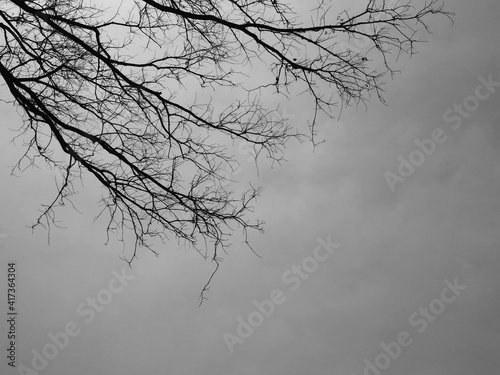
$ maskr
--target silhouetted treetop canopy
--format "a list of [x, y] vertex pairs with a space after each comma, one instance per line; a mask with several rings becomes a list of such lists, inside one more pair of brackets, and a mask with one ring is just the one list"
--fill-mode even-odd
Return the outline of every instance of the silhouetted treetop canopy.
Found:
[[[337, 9], [337, 1], [235, 0], [126, 0], [122, 1], [52, 0], [0, 0], [0, 74], [7, 91], [2, 99], [15, 105], [23, 116], [22, 137], [27, 140], [25, 152], [15, 169], [22, 169], [40, 162], [60, 170], [63, 177], [54, 200], [44, 206], [35, 226], [56, 224], [54, 207], [68, 203], [74, 191], [74, 181], [83, 177], [97, 179], [104, 188], [103, 213], [109, 219], [108, 232], [131, 230], [136, 239], [133, 255], [126, 260], [132, 262], [139, 246], [149, 247], [149, 240], [156, 237], [166, 240], [169, 236], [186, 241], [204, 255], [218, 261], [218, 252], [226, 246], [233, 230], [262, 229], [262, 223], [245, 217], [259, 191], [251, 187], [241, 196], [235, 197], [231, 189], [231, 176], [222, 171], [235, 167], [236, 160], [230, 146], [236, 141], [245, 141], [253, 147], [255, 158], [261, 154], [279, 162], [287, 139], [309, 137], [315, 145], [315, 126], [319, 111], [335, 117], [346, 104], [363, 102], [373, 96], [382, 100], [381, 78], [394, 72], [390, 56], [413, 52], [421, 31], [427, 31], [427, 17], [433, 15], [450, 16], [439, 0], [351, 1], [348, 9]], [[285, 101], [287, 96], [299, 93], [311, 102], [310, 122], [304, 129], [292, 127], [275, 105], [266, 104], [265, 99], [278, 93]], [[63, 162], [57, 156], [61, 152], [67, 156]]]

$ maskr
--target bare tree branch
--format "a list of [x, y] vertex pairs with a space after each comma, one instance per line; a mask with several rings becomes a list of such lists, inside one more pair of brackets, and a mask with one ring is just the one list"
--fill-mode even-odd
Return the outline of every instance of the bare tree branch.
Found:
[[[239, 198], [232, 192], [230, 178], [221, 172], [235, 164], [235, 158], [228, 145], [238, 139], [254, 146], [256, 159], [260, 154], [279, 162], [287, 140], [306, 137], [304, 129], [293, 129], [277, 110], [261, 102], [265, 94], [301, 92], [314, 104], [308, 131], [312, 144], [317, 145], [315, 126], [320, 111], [334, 117], [338, 106], [363, 103], [373, 95], [383, 101], [382, 76], [394, 73], [389, 56], [415, 52], [418, 30], [429, 31], [425, 20], [431, 15], [452, 16], [438, 0], [409, 0], [399, 1], [367, 0], [359, 10], [333, 14], [331, 1], [319, 0], [308, 19], [295, 12], [292, 4], [281, 0], [138, 0], [98, 7], [88, 0], [0, 0], [0, 74], [11, 95], [9, 101], [22, 110], [24, 123], [20, 132], [32, 138], [16, 168], [20, 170], [41, 160], [61, 171], [63, 178], [54, 200], [43, 208], [34, 226], [56, 224], [54, 208], [71, 202], [75, 180], [90, 174], [108, 191], [102, 201], [104, 214], [109, 215], [108, 232], [132, 231], [136, 240], [133, 254], [125, 260], [131, 265], [139, 247], [146, 247], [157, 254], [148, 241], [154, 237], [165, 241], [172, 235], [190, 245], [219, 266], [220, 254], [226, 247], [236, 224], [246, 236], [249, 229], [262, 230], [262, 222], [246, 219], [260, 190], [252, 187]], [[220, 94], [229, 95], [234, 99], [225, 107], [212, 101]], [[265, 74], [256, 78], [248, 75], [254, 65], [265, 68]], [[356, 40], [364, 40], [369, 46], [363, 51], [348, 46]], [[53, 153], [61, 149], [69, 158], [64, 162], [56, 160]]]

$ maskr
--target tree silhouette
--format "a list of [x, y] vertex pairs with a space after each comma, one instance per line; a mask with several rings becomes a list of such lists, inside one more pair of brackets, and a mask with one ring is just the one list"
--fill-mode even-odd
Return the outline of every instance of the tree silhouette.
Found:
[[[1, 0], [0, 5], [0, 73], [11, 95], [6, 101], [18, 107], [23, 117], [22, 133], [30, 138], [25, 151], [15, 170], [41, 161], [62, 172], [63, 180], [53, 201], [43, 207], [34, 227], [56, 225], [54, 209], [69, 202], [74, 190], [74, 182], [85, 174], [93, 176], [106, 190], [103, 213], [109, 215], [108, 233], [131, 230], [135, 237], [134, 253], [127, 261], [132, 262], [139, 247], [144, 246], [155, 252], [149, 241], [155, 237], [165, 240], [169, 234], [186, 242], [217, 263], [235, 227], [240, 227], [246, 236], [248, 229], [262, 230], [262, 222], [249, 220], [244, 217], [260, 190], [251, 187], [239, 198], [230, 189], [231, 178], [221, 171], [236, 166], [230, 143], [237, 140], [249, 142], [256, 158], [262, 154], [278, 162], [288, 139], [308, 137], [316, 145], [316, 122], [319, 111], [333, 116], [346, 105], [363, 103], [373, 96], [382, 100], [381, 78], [394, 72], [388, 58], [403, 53], [413, 54], [419, 31], [427, 31], [426, 17], [435, 14], [451, 17], [438, 0], [367, 1], [356, 11], [333, 12], [331, 1], [319, 0], [310, 14], [301, 14], [284, 0], [155, 0], [104, 2], [101, 7], [88, 0]], [[307, 130], [293, 129], [276, 108], [264, 104], [260, 97], [270, 93], [288, 94], [301, 91], [314, 104]], [[244, 75], [256, 66], [265, 67], [265, 72], [258, 76]], [[53, 155], [60, 149], [69, 157], [63, 163]], [[219, 100], [210, 100], [229, 95], [233, 100], [221, 106]], [[362, 51], [354, 46], [359, 40], [367, 45]]]

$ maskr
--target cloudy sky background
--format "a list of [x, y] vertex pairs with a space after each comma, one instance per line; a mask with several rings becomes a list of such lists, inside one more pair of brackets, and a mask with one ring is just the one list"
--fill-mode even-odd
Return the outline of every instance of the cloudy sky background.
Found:
[[[275, 374], [362, 375], [366, 359], [372, 362], [382, 350], [380, 344], [395, 341], [401, 331], [409, 332], [414, 341], [381, 374], [438, 375], [497, 374], [500, 366], [499, 231], [500, 193], [500, 87], [455, 131], [443, 119], [443, 113], [475, 92], [480, 76], [500, 82], [500, 53], [498, 45], [500, 6], [497, 0], [465, 1], [448, 1], [448, 9], [456, 13], [454, 27], [443, 18], [432, 19], [429, 43], [419, 45], [419, 55], [399, 60], [400, 75], [386, 84], [387, 107], [373, 101], [368, 108], [346, 109], [339, 121], [323, 119], [318, 129], [325, 142], [314, 152], [309, 144], [289, 143], [285, 165], [269, 170], [262, 167], [258, 178], [251, 162], [243, 162], [240, 178], [264, 187], [256, 206], [256, 216], [266, 221], [266, 234], [250, 237], [259, 258], [236, 240], [213, 281], [208, 300], [198, 309], [198, 294], [214, 267], [193, 251], [180, 248], [174, 241], [159, 248], [160, 258], [144, 250], [128, 272], [136, 278], [88, 325], [75, 309], [108, 285], [114, 269], [119, 272], [126, 264], [119, 259], [123, 246], [112, 238], [107, 247], [103, 221], [93, 222], [101, 190], [89, 179], [75, 200], [83, 215], [69, 208], [57, 211], [65, 229], [53, 229], [49, 246], [46, 231], [26, 228], [35, 220], [40, 205], [53, 197], [53, 173], [49, 170], [28, 170], [20, 177], [10, 176], [10, 168], [22, 154], [22, 145], [9, 143], [21, 121], [13, 108], [1, 104], [0, 151], [1, 194], [0, 199], [1, 264], [0, 275], [5, 289], [7, 261], [18, 262], [18, 363], [31, 367], [32, 349], [40, 351], [50, 341], [47, 335], [63, 330], [67, 322], [75, 321], [82, 330], [48, 365], [41, 374], [218, 374], [251, 375]], [[429, 138], [436, 127], [444, 128], [447, 138], [404, 183], [398, 183], [392, 193], [384, 177], [385, 171], [397, 172], [399, 154], [406, 158], [415, 148], [415, 139]], [[287, 299], [231, 354], [222, 338], [225, 332], [235, 335], [240, 315], [244, 320], [255, 308], [252, 301], [268, 299], [272, 290], [282, 289]], [[342, 244], [295, 292], [281, 280], [283, 273], [313, 253], [318, 237]], [[421, 334], [409, 322], [410, 316], [439, 296], [447, 279], [468, 286]], [[284, 109], [295, 125], [307, 121], [309, 108], [301, 98], [294, 98]], [[2, 293], [1, 346], [6, 346], [6, 298]], [[8, 369], [2, 353], [2, 373], [18, 373]]]

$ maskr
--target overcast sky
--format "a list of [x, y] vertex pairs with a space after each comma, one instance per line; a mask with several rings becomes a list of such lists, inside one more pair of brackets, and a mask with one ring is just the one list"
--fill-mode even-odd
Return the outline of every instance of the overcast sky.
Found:
[[[106, 374], [111, 375], [161, 374], [302, 375], [394, 375], [496, 375], [500, 366], [500, 272], [500, 219], [500, 51], [498, 47], [500, 4], [497, 0], [453, 0], [447, 7], [456, 14], [454, 27], [443, 18], [433, 20], [429, 42], [418, 46], [420, 54], [399, 60], [402, 73], [386, 83], [386, 107], [374, 101], [365, 107], [346, 109], [339, 120], [323, 120], [318, 128], [325, 141], [314, 153], [309, 144], [290, 143], [286, 153], [288, 163], [270, 170], [263, 168], [257, 178], [252, 163], [243, 163], [240, 178], [264, 187], [256, 206], [256, 216], [266, 221], [265, 234], [250, 237], [259, 258], [236, 240], [213, 281], [208, 300], [198, 309], [198, 294], [214, 267], [193, 251], [182, 249], [174, 241], [159, 248], [160, 258], [143, 250], [131, 271], [120, 258], [123, 245], [112, 238], [107, 247], [103, 221], [93, 222], [101, 192], [94, 182], [87, 179], [76, 200], [82, 215], [69, 208], [57, 212], [65, 229], [52, 229], [50, 246], [44, 229], [29, 230], [42, 204], [53, 198], [53, 176], [51, 170], [28, 170], [19, 177], [10, 176], [10, 169], [23, 152], [22, 143], [9, 143], [16, 133], [7, 129], [19, 127], [20, 118], [13, 108], [1, 103], [0, 152], [1, 207], [0, 226], [2, 348], [7, 347], [6, 278], [8, 260], [17, 262], [17, 293], [18, 319], [17, 364], [33, 368], [34, 353], [54, 354], [49, 333], [59, 337], [64, 347], [44, 365], [39, 374], [64, 375]], [[295, 125], [306, 121], [309, 109], [300, 98], [294, 98], [283, 110]], [[91, 313], [86, 298], [113, 299], [102, 310]], [[263, 316], [255, 305], [271, 298], [275, 301], [268, 317]], [[409, 171], [399, 164], [411, 156], [418, 166]], [[3, 350], [1, 374], [19, 373], [7, 366]], [[70, 327], [74, 335], [65, 342], [58, 333]], [[248, 324], [249, 314], [255, 327], [249, 335], [241, 322]], [[463, 114], [453, 113], [455, 104], [464, 105]], [[293, 270], [304, 265], [303, 281]], [[336, 246], [321, 248], [328, 238]], [[420, 151], [418, 144], [426, 146], [428, 155]], [[130, 278], [120, 282], [117, 272]], [[398, 166], [407, 177], [398, 177]]]

